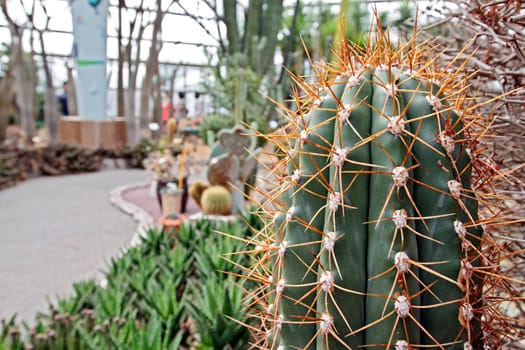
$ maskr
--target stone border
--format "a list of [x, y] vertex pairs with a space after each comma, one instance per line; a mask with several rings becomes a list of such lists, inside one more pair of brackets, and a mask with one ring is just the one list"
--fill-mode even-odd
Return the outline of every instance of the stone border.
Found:
[[201, 220], [208, 220], [216, 222], [232, 223], [233, 222], [237, 219], [237, 216], [233, 215], [206, 215], [201, 211], [196, 213], [189, 216], [188, 217], [188, 222], [193, 222]]
[[140, 182], [142, 183], [137, 183], [120, 186], [110, 191], [109, 196], [110, 203], [126, 214], [132, 217], [132, 219], [138, 223], [138, 226], [128, 246], [133, 247], [139, 245], [142, 237], [145, 237], [147, 230], [155, 227], [155, 223], [153, 217], [144, 209], [124, 199], [123, 194], [125, 191], [141, 187], [145, 187], [149, 185], [149, 182]]

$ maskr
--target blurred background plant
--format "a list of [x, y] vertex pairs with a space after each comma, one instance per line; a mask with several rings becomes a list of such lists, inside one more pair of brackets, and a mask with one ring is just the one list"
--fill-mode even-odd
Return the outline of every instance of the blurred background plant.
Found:
[[173, 155], [172, 151], [168, 149], [158, 150], [150, 153], [147, 159], [145, 159], [143, 165], [147, 172], [149, 178], [156, 181], [176, 181], [180, 176], [181, 168], [182, 170], [183, 176], [188, 176], [187, 169], [184, 163], [181, 155]]
[[[209, 82], [205, 85], [207, 94], [212, 98], [212, 107], [201, 123], [201, 137], [206, 137], [208, 130], [214, 135], [222, 128], [241, 123], [252, 127], [265, 133], [271, 130], [271, 120], [281, 124], [282, 119], [268, 98], [284, 104], [291, 98], [292, 81], [287, 78], [289, 73], [299, 75], [310, 74], [309, 59], [315, 61], [325, 57], [330, 57], [333, 44], [337, 42], [338, 20], [343, 15], [347, 20], [346, 35], [352, 42], [360, 43], [369, 27], [369, 5], [367, 1], [345, 0], [338, 2], [312, 1], [252, 0], [243, 5], [236, 1], [226, 1], [221, 8], [215, 3], [214, 8], [226, 29], [217, 54], [218, 60], [213, 66], [213, 73]], [[405, 21], [414, 15], [415, 9], [410, 1], [405, 0], [393, 11], [380, 11], [384, 24], [398, 28], [409, 24]], [[307, 46], [309, 52], [304, 51]]]

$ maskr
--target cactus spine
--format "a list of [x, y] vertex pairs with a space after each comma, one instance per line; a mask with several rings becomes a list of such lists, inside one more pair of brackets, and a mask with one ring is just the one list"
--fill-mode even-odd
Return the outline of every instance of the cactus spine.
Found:
[[[494, 271], [488, 259], [482, 255], [482, 245], [496, 243], [483, 241], [481, 221], [478, 217], [478, 195], [471, 186], [472, 169], [477, 165], [472, 158], [472, 125], [482, 123], [483, 118], [464, 105], [465, 92], [457, 75], [434, 70], [431, 55], [414, 42], [394, 50], [390, 44], [388, 34], [379, 30], [375, 35], [376, 42], [363, 50], [347, 46], [342, 49], [339, 67], [313, 66], [318, 82], [296, 79], [307, 97], [296, 98], [300, 107], [297, 112], [288, 111], [290, 140], [283, 141], [282, 137], [265, 136], [285, 155], [269, 176], [278, 180], [275, 193], [270, 193], [262, 206], [270, 220], [253, 243], [258, 253], [249, 277], [257, 276], [266, 288], [257, 290], [255, 296], [264, 311], [257, 311], [264, 331], [257, 346], [279, 350], [304, 349], [466, 349], [481, 348], [493, 334], [482, 334], [482, 316], [491, 312], [480, 293], [486, 280], [483, 270]], [[492, 284], [502, 284], [505, 278], [490, 280]]]

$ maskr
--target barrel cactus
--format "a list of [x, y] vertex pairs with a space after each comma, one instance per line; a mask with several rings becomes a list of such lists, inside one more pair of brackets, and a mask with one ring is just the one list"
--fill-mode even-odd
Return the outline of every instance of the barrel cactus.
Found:
[[211, 186], [205, 189], [202, 193], [200, 201], [201, 206], [204, 214], [213, 215], [227, 215], [231, 214], [232, 206], [232, 195], [228, 189], [223, 186], [218, 185], [214, 186]]
[[200, 207], [201, 205], [201, 201], [202, 195], [205, 190], [211, 186], [206, 182], [198, 179], [192, 183], [188, 190], [189, 194]]
[[290, 119], [284, 134], [265, 135], [282, 156], [269, 175], [268, 182], [274, 181], [275, 187], [262, 204], [266, 226], [255, 237], [250, 254], [254, 263], [249, 269], [248, 278], [261, 283], [253, 293], [255, 315], [262, 325], [254, 328], [258, 336], [257, 348], [284, 350], [301, 349], [480, 349], [497, 345], [506, 334], [486, 325], [498, 319], [498, 306], [486, 296], [509, 281], [498, 275], [497, 263], [490, 256], [498, 244], [484, 233], [492, 218], [480, 218], [478, 205], [486, 199], [481, 189], [495, 176], [493, 172], [481, 172], [479, 157], [475, 150], [489, 119], [477, 114], [467, 96], [464, 77], [448, 68], [439, 71], [431, 50], [414, 42], [398, 47], [391, 44], [387, 33], [379, 29], [365, 49], [345, 45], [341, 50], [338, 65], [321, 63], [312, 67], [317, 81], [295, 78], [303, 93], [297, 93], [297, 111], [285, 110]]

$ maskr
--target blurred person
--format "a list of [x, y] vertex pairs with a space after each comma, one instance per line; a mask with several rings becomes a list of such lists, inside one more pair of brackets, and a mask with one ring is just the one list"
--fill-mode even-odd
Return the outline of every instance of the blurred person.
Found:
[[179, 98], [176, 105], [175, 115], [175, 119], [179, 121], [186, 118], [187, 114], [187, 111], [185, 97], [185, 93], [183, 92], [179, 92], [178, 95]]
[[68, 101], [68, 82], [66, 81], [64, 82], [63, 83], [63, 91], [58, 97], [59, 106], [60, 108], [60, 112], [62, 116], [69, 116]]
[[204, 112], [204, 106], [203, 99], [199, 97], [201, 96], [199, 92], [195, 92], [195, 97], [194, 112], [195, 124], [199, 124], [203, 116]]
[[176, 108], [172, 103], [170, 98], [169, 97], [165, 97], [162, 107], [162, 123], [165, 124], [166, 124], [170, 116], [170, 107], [172, 108], [173, 112], [172, 116], [176, 116]]

